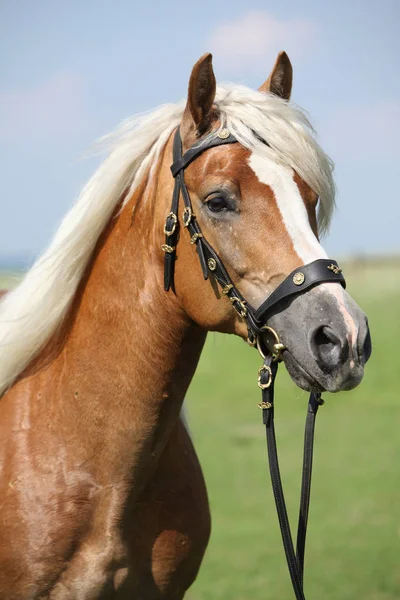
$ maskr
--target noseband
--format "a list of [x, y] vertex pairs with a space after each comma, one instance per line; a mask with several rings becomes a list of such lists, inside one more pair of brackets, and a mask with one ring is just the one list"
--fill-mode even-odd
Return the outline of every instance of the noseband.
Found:
[[262, 391], [262, 400], [259, 406], [262, 410], [266, 432], [269, 462], [272, 484], [285, 553], [295, 595], [297, 600], [305, 600], [303, 588], [304, 556], [311, 484], [314, 427], [316, 414], [323, 401], [319, 392], [311, 392], [309, 400], [305, 432], [301, 495], [296, 550], [295, 554], [282, 486], [277, 453], [274, 423], [274, 383], [279, 363], [286, 348], [275, 331], [267, 325], [268, 318], [287, 299], [294, 297], [323, 282], [336, 282], [345, 287], [345, 280], [336, 261], [328, 259], [319, 259], [295, 269], [284, 280], [265, 300], [257, 310], [245, 299], [234, 284], [218, 255], [202, 234], [199, 224], [194, 214], [188, 190], [184, 180], [184, 169], [206, 150], [222, 145], [239, 143], [227, 129], [222, 129], [194, 145], [182, 155], [182, 144], [179, 127], [174, 135], [172, 174], [175, 179], [171, 210], [167, 216], [164, 228], [165, 242], [161, 247], [165, 254], [164, 267], [164, 287], [166, 291], [174, 287], [174, 271], [179, 231], [178, 208], [180, 195], [182, 195], [184, 206], [182, 217], [183, 225], [189, 231], [191, 244], [196, 248], [205, 281], [211, 274], [221, 287], [222, 295], [228, 298], [241, 319], [246, 322], [248, 331], [248, 344], [257, 347], [263, 359], [263, 363], [258, 372], [258, 385]]

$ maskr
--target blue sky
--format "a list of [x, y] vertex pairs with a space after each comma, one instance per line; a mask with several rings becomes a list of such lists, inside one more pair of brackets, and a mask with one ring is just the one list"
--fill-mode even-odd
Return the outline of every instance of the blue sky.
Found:
[[184, 97], [191, 68], [202, 52], [213, 51], [216, 78], [258, 87], [268, 75], [279, 49], [288, 51], [294, 67], [293, 100], [308, 111], [323, 146], [336, 162], [336, 180], [338, 187], [338, 208], [331, 232], [324, 245], [332, 256], [400, 252], [400, 203], [398, 197], [400, 130], [400, 82], [398, 64], [400, 57], [400, 3], [396, 0], [351, 0], [345, 1], [249, 0], [245, 3], [236, 0], [166, 1], [86, 0], [63, 2], [55, 0], [1, 0], [0, 7], [0, 163], [1, 182], [0, 261], [20, 257], [30, 262], [47, 244], [56, 227], [99, 161], [82, 157], [95, 139], [114, 128], [125, 117]]

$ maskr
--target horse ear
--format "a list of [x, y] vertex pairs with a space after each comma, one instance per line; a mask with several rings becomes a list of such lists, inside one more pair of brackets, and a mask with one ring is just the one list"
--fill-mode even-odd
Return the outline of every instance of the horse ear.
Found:
[[193, 133], [197, 136], [202, 135], [210, 127], [213, 116], [212, 106], [215, 98], [216, 88], [216, 81], [212, 65], [212, 54], [206, 53], [197, 61], [192, 70], [189, 83], [187, 104], [184, 113], [181, 127], [183, 135]]
[[285, 51], [281, 51], [278, 55], [274, 66], [268, 79], [260, 86], [259, 91], [266, 92], [270, 92], [286, 100], [289, 100], [291, 94], [293, 75], [293, 69], [289, 58]]

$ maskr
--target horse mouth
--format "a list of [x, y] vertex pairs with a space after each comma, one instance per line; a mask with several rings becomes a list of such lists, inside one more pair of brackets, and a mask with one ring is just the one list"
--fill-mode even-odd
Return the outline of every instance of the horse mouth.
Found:
[[306, 391], [322, 392], [326, 391], [325, 387], [300, 364], [294, 357], [287, 348], [282, 355], [283, 361], [291, 378], [298, 387]]
[[355, 364], [354, 361], [347, 361], [332, 373], [327, 373], [322, 371], [316, 366], [317, 373], [312, 373], [302, 364], [294, 356], [288, 349], [283, 352], [282, 357], [289, 375], [297, 386], [306, 391], [338, 393], [340, 391], [348, 391], [358, 386], [363, 377], [364, 371], [364, 365], [362, 362]]

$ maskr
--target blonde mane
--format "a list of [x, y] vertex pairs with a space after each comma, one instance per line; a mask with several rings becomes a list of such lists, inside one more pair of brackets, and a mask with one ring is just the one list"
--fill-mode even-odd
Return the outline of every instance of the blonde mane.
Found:
[[[125, 191], [129, 189], [128, 198], [134, 192], [147, 169], [155, 164], [173, 129], [180, 123], [185, 105], [183, 101], [174, 105], [165, 105], [152, 112], [127, 119], [114, 133], [100, 140], [100, 146], [109, 149], [109, 155], [83, 189], [76, 203], [65, 217], [47, 250], [37, 260], [16, 289], [5, 296], [0, 305], [0, 395], [10, 386], [58, 328], [67, 312], [100, 235]], [[304, 112], [292, 104], [273, 96], [236, 85], [218, 86], [216, 99], [221, 119], [221, 127], [227, 127], [244, 147], [270, 154], [272, 158], [290, 166], [320, 197], [318, 220], [321, 232], [327, 229], [334, 205], [335, 190], [332, 177], [332, 163], [315, 140], [314, 132]]]

